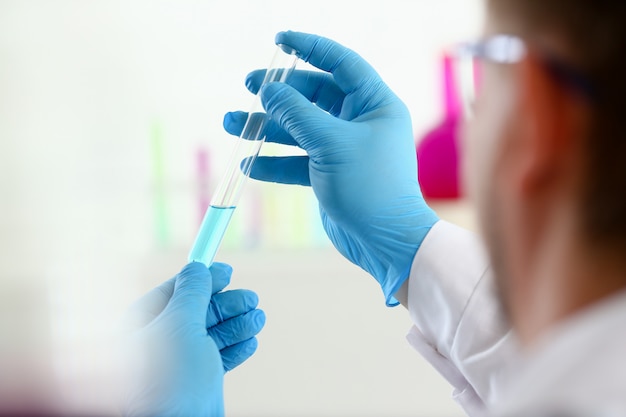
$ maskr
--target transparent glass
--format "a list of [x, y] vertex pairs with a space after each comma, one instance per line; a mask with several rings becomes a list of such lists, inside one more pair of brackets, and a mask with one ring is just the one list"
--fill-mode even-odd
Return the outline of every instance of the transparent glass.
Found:
[[459, 90], [463, 112], [466, 119], [471, 120], [474, 116], [474, 107], [478, 93], [480, 81], [480, 61], [471, 55], [465, 54], [459, 54], [456, 59], [455, 68], [456, 84]]
[[523, 41], [515, 36], [505, 35], [496, 35], [478, 42], [461, 44], [456, 47], [454, 53], [456, 58], [455, 72], [462, 99], [463, 110], [467, 119], [472, 119], [474, 115], [474, 105], [480, 93], [482, 70], [482, 64], [484, 60], [500, 64], [511, 64], [519, 62], [526, 53], [526, 48]]
[[[257, 94], [249, 111], [247, 120], [242, 131], [237, 140], [226, 169], [212, 198], [203, 220], [188, 258], [189, 262], [201, 262], [207, 266], [211, 265], [218, 250], [231, 218], [241, 195], [243, 187], [264, 142], [266, 135], [265, 129], [268, 119], [264, 111], [259, 95]], [[285, 82], [294, 69], [298, 59], [294, 50], [284, 45], [279, 45], [269, 66], [262, 84], [273, 82]]]

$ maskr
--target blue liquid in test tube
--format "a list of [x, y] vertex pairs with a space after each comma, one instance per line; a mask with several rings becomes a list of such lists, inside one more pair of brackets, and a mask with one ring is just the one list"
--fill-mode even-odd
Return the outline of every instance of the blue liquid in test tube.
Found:
[[200, 228], [201, 233], [198, 234], [196, 241], [189, 256], [189, 261], [195, 261], [202, 262], [208, 265], [212, 263], [231, 218], [236, 207], [218, 207], [210, 206], [207, 210]]
[[[247, 120], [236, 144], [226, 171], [222, 178], [207, 210], [188, 258], [189, 262], [203, 262], [207, 267], [212, 264], [239, 200], [244, 182], [249, 175], [253, 164], [265, 139], [265, 127], [267, 120], [258, 94], [248, 115]], [[297, 62], [297, 57], [295, 51], [284, 45], [278, 45], [275, 56], [267, 70], [263, 83], [276, 82], [284, 82], [294, 69]]]

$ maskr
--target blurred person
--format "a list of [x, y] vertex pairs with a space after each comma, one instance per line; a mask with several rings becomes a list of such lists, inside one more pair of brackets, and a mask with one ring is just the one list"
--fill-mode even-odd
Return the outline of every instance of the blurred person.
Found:
[[[257, 158], [251, 175], [259, 180], [311, 186], [318, 200], [323, 225], [332, 243], [345, 257], [371, 274], [380, 283], [387, 305], [405, 304], [414, 323], [407, 340], [455, 387], [454, 397], [470, 416], [626, 416], [626, 197], [626, 139], [621, 121], [625, 96], [626, 3], [612, 0], [487, 0], [487, 21], [481, 41], [459, 48], [460, 61], [480, 66], [480, 90], [466, 100], [470, 120], [464, 128], [470, 194], [477, 204], [485, 251], [480, 237], [439, 219], [422, 197], [418, 182], [414, 141], [409, 113], [401, 101], [359, 55], [329, 39], [305, 33], [282, 32], [275, 41], [297, 51], [300, 57], [323, 72], [296, 71], [287, 85], [275, 83], [260, 87], [264, 71], [252, 72], [245, 81], [250, 92], [261, 92], [263, 104], [272, 121], [267, 130], [267, 141], [304, 148], [306, 156]], [[247, 114], [233, 111], [224, 117], [225, 130], [239, 135]], [[471, 87], [466, 93], [473, 93], [475, 75], [470, 73]]]

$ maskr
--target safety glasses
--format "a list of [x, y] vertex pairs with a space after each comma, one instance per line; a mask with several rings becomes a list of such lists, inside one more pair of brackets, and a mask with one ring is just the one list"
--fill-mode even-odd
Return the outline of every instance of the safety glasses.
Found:
[[[499, 64], [512, 64], [519, 63], [526, 55], [528, 50], [524, 41], [519, 37], [508, 35], [496, 35], [478, 42], [461, 44], [454, 49], [455, 65], [455, 74], [465, 116], [469, 119], [473, 118], [475, 102], [480, 93], [481, 84], [482, 64], [486, 61]], [[550, 55], [542, 54], [541, 59], [546, 69], [557, 82], [579, 94], [589, 101], [595, 100], [596, 94], [595, 87], [588, 77], [566, 63]]]

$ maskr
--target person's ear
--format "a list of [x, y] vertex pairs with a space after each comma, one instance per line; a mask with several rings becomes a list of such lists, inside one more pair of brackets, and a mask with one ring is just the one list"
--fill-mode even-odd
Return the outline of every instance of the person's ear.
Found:
[[583, 150], [581, 138], [586, 128], [586, 116], [588, 112], [584, 101], [551, 74], [543, 61], [535, 54], [530, 51], [521, 63], [517, 74], [520, 84], [520, 107], [524, 140], [519, 149], [521, 153], [520, 157], [522, 161], [520, 176], [522, 192], [532, 194], [543, 191], [564, 180], [570, 180]]

